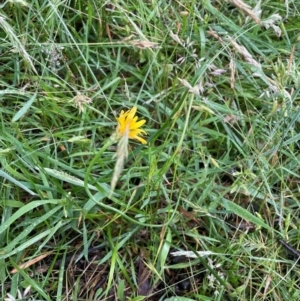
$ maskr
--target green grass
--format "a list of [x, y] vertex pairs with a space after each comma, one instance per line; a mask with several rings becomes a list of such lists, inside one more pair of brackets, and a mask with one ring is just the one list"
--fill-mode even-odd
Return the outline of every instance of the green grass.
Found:
[[[0, 102], [1, 219], [0, 232], [0, 300], [18, 298], [18, 290], [22, 293], [30, 285], [30, 300], [204, 300], [300, 300], [299, 265], [277, 240], [282, 239], [295, 249], [299, 248], [299, 164], [300, 160], [299, 109], [299, 15], [300, 5], [295, 1], [264, 0], [260, 6], [262, 25], [257, 24], [245, 10], [225, 1], [144, 1], [130, 0], [110, 1], [12, 1], [0, 5]], [[138, 108], [138, 117], [146, 120], [147, 146], [130, 139], [128, 156], [114, 192], [110, 198], [110, 185], [115, 165], [117, 144], [106, 147], [117, 126], [115, 117], [123, 110], [130, 110], [135, 104]], [[173, 256], [175, 251], [190, 251], [188, 256]], [[258, 2], [249, 0], [247, 4], [253, 9]], [[199, 256], [197, 251], [207, 251], [211, 255]], [[270, 27], [266, 20], [275, 20]]]

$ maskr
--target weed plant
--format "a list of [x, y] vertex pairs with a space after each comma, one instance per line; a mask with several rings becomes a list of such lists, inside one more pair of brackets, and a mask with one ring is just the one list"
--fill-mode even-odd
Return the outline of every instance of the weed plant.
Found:
[[[1, 162], [0, 229], [0, 300], [160, 300], [244, 300], [300, 300], [298, 255], [299, 243], [299, 167], [300, 158], [299, 109], [300, 73], [299, 26], [300, 18], [298, 1], [286, 0], [243, 1], [203, 0], [171, 1], [113, 0], [67, 1], [7, 0], [0, 4], [0, 158]], [[146, 145], [130, 139], [125, 145], [123, 158], [117, 143], [111, 142], [121, 111], [131, 110], [136, 105], [139, 119], [145, 120]], [[121, 163], [116, 175], [116, 162]], [[110, 190], [114, 175], [117, 180]]]

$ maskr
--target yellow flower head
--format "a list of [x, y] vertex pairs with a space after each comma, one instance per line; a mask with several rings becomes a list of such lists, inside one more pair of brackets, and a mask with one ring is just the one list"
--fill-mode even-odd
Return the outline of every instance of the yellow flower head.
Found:
[[138, 121], [138, 117], [136, 116], [135, 116], [137, 109], [135, 105], [132, 109], [125, 112], [122, 109], [120, 116], [116, 118], [118, 122], [117, 131], [116, 129], [118, 137], [123, 137], [127, 136], [130, 139], [135, 139], [142, 143], [142, 144], [146, 144], [147, 143], [145, 139], [142, 138], [138, 135], [143, 134], [148, 134], [143, 130], [139, 128], [144, 124], [145, 124], [146, 120], [143, 119]]

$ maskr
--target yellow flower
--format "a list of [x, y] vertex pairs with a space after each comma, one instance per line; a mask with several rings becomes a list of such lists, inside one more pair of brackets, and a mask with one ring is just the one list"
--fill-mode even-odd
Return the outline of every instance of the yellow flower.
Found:
[[142, 134], [147, 134], [144, 130], [139, 128], [147, 121], [143, 119], [138, 121], [138, 117], [136, 116], [135, 116], [137, 109], [135, 105], [132, 109], [125, 112], [122, 109], [120, 116], [116, 118], [118, 122], [117, 130], [117, 134], [119, 138], [126, 137], [130, 139], [135, 139], [142, 143], [143, 144], [147, 144], [146, 140], [139, 136]]

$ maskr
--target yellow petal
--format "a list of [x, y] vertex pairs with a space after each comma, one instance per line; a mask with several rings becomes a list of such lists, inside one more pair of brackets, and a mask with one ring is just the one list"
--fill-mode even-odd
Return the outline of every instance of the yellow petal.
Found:
[[140, 134], [144, 134], [147, 135], [147, 134], [144, 130], [140, 129], [134, 129], [135, 130], [131, 130], [129, 133], [129, 137], [133, 137]]
[[141, 120], [137, 122], [136, 122], [133, 124], [132, 124], [130, 128], [132, 129], [136, 129], [140, 127], [147, 122], [145, 121], [147, 120]]
[[128, 111], [128, 119], [133, 119], [135, 114], [136, 114], [137, 108], [135, 105], [131, 110]]
[[137, 136], [138, 137], [133, 138], [135, 139], [142, 143], [143, 144], [147, 144], [147, 141], [146, 140], [142, 138]]

